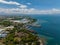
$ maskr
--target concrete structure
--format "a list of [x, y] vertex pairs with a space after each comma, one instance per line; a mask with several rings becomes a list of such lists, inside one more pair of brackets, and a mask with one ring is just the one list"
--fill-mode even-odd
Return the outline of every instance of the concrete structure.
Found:
[[8, 34], [4, 33], [6, 31], [4, 29], [0, 29], [0, 37], [4, 37]]
[[9, 26], [4, 28], [6, 29], [4, 30], [11, 30], [15, 27], [13, 26]]
[[5, 30], [11, 30], [15, 27], [13, 26], [7, 26], [9, 27], [4, 27], [0, 28], [0, 37], [5, 37], [9, 32]]
[[23, 20], [10, 20], [10, 22], [17, 23], [27, 23], [31, 20], [25, 19], [21, 19]]

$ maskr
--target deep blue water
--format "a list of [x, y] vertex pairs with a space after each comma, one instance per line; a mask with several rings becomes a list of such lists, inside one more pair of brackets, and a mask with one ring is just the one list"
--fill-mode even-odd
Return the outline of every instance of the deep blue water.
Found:
[[41, 28], [33, 28], [34, 30], [38, 32], [39, 36], [41, 34], [47, 36], [55, 38], [54, 39], [50, 41], [49, 40], [47, 45], [60, 45], [60, 16], [58, 15], [29, 15], [32, 17], [36, 19], [39, 19], [39, 24], [41, 24]]

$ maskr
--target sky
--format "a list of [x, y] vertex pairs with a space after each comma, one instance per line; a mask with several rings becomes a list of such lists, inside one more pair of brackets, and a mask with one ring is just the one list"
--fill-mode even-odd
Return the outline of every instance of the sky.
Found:
[[0, 14], [60, 14], [60, 0], [0, 0]]

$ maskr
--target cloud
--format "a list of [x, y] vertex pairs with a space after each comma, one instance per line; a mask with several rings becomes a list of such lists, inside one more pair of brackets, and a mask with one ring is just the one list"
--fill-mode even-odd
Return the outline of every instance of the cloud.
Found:
[[17, 2], [12, 1], [0, 0], [0, 3], [9, 4], [13, 5], [17, 5], [19, 8], [23, 9], [29, 7], [26, 5], [24, 5]]
[[19, 8], [23, 9], [27, 8], [27, 5], [20, 5]]
[[[12, 1], [0, 0], [0, 3], [9, 4], [17, 5], [19, 7], [17, 8], [6, 8], [8, 9], [4, 8], [0, 8], [0, 15], [1, 13], [10, 14], [60, 14], [60, 9], [53, 8], [48, 10], [40, 10], [33, 8], [28, 8], [28, 6], [26, 5], [21, 4], [17, 2]], [[31, 5], [31, 3], [26, 3], [29, 5]]]
[[55, 8], [48, 10], [39, 10], [32, 8], [29, 9], [25, 8], [24, 9], [18, 8], [14, 8], [10, 9], [0, 8], [0, 13], [2, 13], [2, 12], [6, 14], [58, 14], [59, 13], [60, 15], [60, 9], [55, 9]]
[[31, 5], [31, 3], [26, 3], [29, 5]]
[[0, 0], [0, 3], [9, 4], [20, 5], [22, 5], [20, 3], [11, 1]]
[[[60, 9], [55, 9], [55, 8], [48, 10], [40, 10], [32, 8], [28, 8], [28, 6], [26, 5], [21, 4], [17, 2], [12, 1], [0, 0], [0, 3], [9, 4], [17, 5], [19, 8], [10, 8], [8, 9], [4, 8], [0, 8], [0, 13], [11, 14], [58, 14], [59, 13], [60, 15]], [[26, 3], [29, 5], [31, 5], [31, 3]]]

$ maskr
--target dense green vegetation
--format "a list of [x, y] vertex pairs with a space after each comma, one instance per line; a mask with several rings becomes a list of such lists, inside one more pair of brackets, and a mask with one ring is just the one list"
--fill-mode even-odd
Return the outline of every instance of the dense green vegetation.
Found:
[[[21, 44], [25, 45], [27, 43], [30, 45], [33, 43], [35, 44], [33, 45], [37, 45], [37, 44], [39, 37], [33, 33], [28, 30], [25, 25], [27, 24], [19, 23], [13, 23], [8, 20], [7, 20], [0, 22], [0, 25], [2, 25], [6, 27], [12, 25], [15, 27], [11, 30], [9, 30], [9, 34], [6, 34], [8, 35], [4, 38], [4, 42], [2, 42], [6, 45], [23, 45]], [[28, 18], [31, 22], [29, 22], [30, 24], [36, 22], [38, 20], [34, 19]], [[22, 19], [20, 18], [16, 18], [12, 20], [18, 19], [17, 20]]]
[[0, 25], [3, 25], [7, 27], [8, 26], [12, 25], [13, 24], [9, 21], [2, 21], [1, 23], [0, 21]]
[[[32, 42], [37, 42], [38, 41], [38, 36], [32, 34], [34, 34], [28, 31], [27, 29], [23, 28], [23, 29], [17, 29], [17, 27], [15, 27], [13, 30], [10, 31], [10, 33], [7, 35], [7, 37], [5, 38], [5, 43], [7, 45], [11, 44], [11, 45], [16, 45], [16, 44], [20, 45], [20, 44], [25, 44], [25, 43], [32, 43]], [[20, 34], [19, 35], [14, 35], [18, 33], [22, 33], [21, 35], [23, 36], [20, 36]], [[15, 33], [15, 32], [17, 32]], [[15, 30], [14, 30], [15, 29]], [[23, 32], [23, 33], [22, 32]]]

